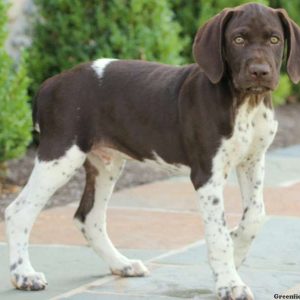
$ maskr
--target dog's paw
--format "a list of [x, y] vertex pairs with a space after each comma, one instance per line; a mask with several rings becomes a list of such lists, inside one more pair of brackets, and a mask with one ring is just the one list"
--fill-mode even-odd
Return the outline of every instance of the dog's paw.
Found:
[[129, 260], [129, 262], [125, 265], [120, 268], [115, 268], [111, 269], [112, 273], [112, 274], [117, 275], [124, 277], [139, 277], [146, 276], [150, 273], [149, 272], [146, 266], [139, 260]]
[[232, 287], [222, 287], [218, 288], [217, 293], [219, 299], [222, 300], [254, 300], [254, 297], [250, 289], [246, 286], [236, 286]]
[[12, 283], [17, 289], [31, 291], [35, 291], [44, 290], [47, 284], [47, 282], [43, 273], [35, 272], [34, 273], [22, 274], [17, 273], [13, 273], [11, 276], [11, 281]]
[[254, 300], [254, 297], [249, 287], [245, 286], [235, 286], [232, 288], [233, 298], [235, 300]]

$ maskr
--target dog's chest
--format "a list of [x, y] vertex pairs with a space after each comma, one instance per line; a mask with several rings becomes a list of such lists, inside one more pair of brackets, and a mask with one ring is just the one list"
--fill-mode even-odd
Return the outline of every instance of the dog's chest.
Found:
[[278, 123], [274, 118], [274, 114], [273, 110], [265, 106], [262, 100], [258, 105], [254, 106], [246, 100], [245, 102], [238, 110], [236, 115], [234, 128], [232, 136], [228, 139], [222, 142], [221, 146], [218, 152], [221, 160], [225, 161], [228, 166], [233, 167], [245, 159], [255, 155], [259, 155], [265, 151], [269, 147], [273, 140], [276, 132]]

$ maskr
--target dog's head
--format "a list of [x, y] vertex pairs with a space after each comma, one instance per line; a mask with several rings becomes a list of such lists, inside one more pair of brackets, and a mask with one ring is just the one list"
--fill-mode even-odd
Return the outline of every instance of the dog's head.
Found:
[[287, 71], [291, 80], [295, 83], [298, 83], [300, 79], [300, 29], [297, 24], [290, 19], [285, 10], [268, 8], [262, 5], [251, 3], [231, 9], [226, 9], [207, 22], [204, 26], [200, 28], [195, 38], [193, 49], [194, 56], [197, 63], [212, 83], [216, 83], [221, 80], [225, 72], [229, 73], [236, 89], [245, 93], [258, 94], [275, 89], [278, 83], [281, 64], [283, 56], [285, 42], [287, 45]]

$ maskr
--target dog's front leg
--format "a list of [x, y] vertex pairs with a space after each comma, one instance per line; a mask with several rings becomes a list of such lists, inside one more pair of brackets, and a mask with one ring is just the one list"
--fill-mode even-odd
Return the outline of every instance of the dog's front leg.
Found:
[[237, 272], [234, 261], [234, 255], [233, 242], [228, 229], [227, 228], [224, 214], [223, 191], [224, 184], [223, 179], [218, 180], [214, 175], [207, 184], [197, 190], [199, 197], [199, 206], [205, 225], [205, 237], [208, 249], [209, 262], [213, 272], [215, 280], [218, 298], [223, 300], [228, 299], [244, 299], [249, 300], [254, 299], [250, 290], [244, 283]]
[[252, 242], [259, 230], [265, 218], [265, 212], [263, 198], [264, 163], [264, 154], [256, 154], [248, 158], [237, 167], [237, 174], [241, 191], [243, 203], [243, 209], [244, 209], [242, 218], [238, 227], [231, 232], [231, 235], [234, 243], [235, 261], [236, 267], [239, 267], [245, 258]]

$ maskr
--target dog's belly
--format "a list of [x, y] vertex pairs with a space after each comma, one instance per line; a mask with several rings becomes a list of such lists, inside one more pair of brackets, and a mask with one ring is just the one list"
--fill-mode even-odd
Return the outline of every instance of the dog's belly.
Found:
[[[152, 169], [160, 169], [165, 171], [171, 175], [190, 175], [190, 167], [180, 164], [170, 164], [165, 161], [154, 152], [153, 153], [153, 159], [145, 159], [140, 163], [142, 163], [148, 166]], [[97, 146], [99, 147], [95, 147], [91, 153], [93, 156], [97, 156], [103, 163], [108, 170], [113, 163], [113, 162], [116, 157], [120, 157], [125, 160], [133, 160], [133, 158], [122, 152], [118, 150], [112, 148], [101, 146]]]
[[190, 175], [190, 167], [180, 164], [171, 164], [166, 162], [154, 152], [153, 153], [153, 159], [147, 159], [142, 162], [146, 164], [146, 165], [153, 169], [161, 169], [165, 171], [171, 175]]

